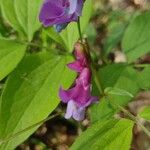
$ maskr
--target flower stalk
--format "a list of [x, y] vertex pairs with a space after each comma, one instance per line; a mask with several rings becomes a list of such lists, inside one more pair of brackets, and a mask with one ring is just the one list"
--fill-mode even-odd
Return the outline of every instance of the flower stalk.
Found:
[[81, 29], [80, 21], [80, 17], [78, 17], [77, 25], [78, 29], [79, 35], [81, 42], [82, 43], [83, 43], [83, 39]]
[[127, 115], [128, 115], [129, 118], [134, 121], [137, 125], [141, 127], [141, 128], [148, 137], [150, 137], [150, 131], [143, 125], [139, 119], [127, 110], [121, 106], [119, 105], [118, 104], [118, 108]]
[[[82, 36], [81, 28], [80, 24], [80, 20], [79, 18], [77, 23], [78, 27], [78, 30], [81, 42], [87, 55], [89, 60], [92, 73], [94, 77], [94, 81], [100, 93], [100, 96], [103, 96], [101, 97], [105, 96], [100, 80], [96, 70], [94, 66], [94, 63], [91, 57], [89, 49], [90, 49], [87, 42], [84, 42]], [[123, 112], [133, 121], [139, 126], [141, 127], [141, 128], [145, 133], [149, 138], [150, 136], [150, 132], [141, 122], [137, 117], [132, 114], [127, 110], [121, 106], [117, 104], [112, 103], [114, 104], [112, 105], [115, 105], [117, 107]]]
[[100, 83], [101, 83], [96, 70], [94, 64], [93, 60], [92, 60], [90, 52], [88, 43], [86, 42], [88, 41], [84, 42], [82, 35], [80, 21], [80, 17], [78, 17], [78, 20], [77, 25], [80, 38], [81, 42], [81, 44], [82, 44], [86, 54], [87, 54], [89, 60], [92, 73], [94, 77], [94, 81], [99, 91], [101, 96], [105, 95], [104, 94], [104, 91]]

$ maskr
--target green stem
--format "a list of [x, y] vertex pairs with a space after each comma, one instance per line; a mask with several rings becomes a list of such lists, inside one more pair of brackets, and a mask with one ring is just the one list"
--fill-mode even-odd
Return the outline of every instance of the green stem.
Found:
[[83, 41], [81, 29], [80, 21], [80, 17], [78, 17], [77, 25], [78, 27], [79, 36], [82, 43], [83, 43]]
[[150, 131], [138, 120], [136, 124], [140, 126], [141, 128], [145, 133], [146, 135], [147, 133], [147, 135], [150, 139]]
[[150, 136], [150, 131], [142, 124], [140, 120], [127, 110], [120, 106], [118, 106], [120, 109], [122, 111], [130, 117], [137, 125], [141, 127], [141, 128], [145, 133], [146, 134], [147, 134], [149, 138]]
[[[86, 42], [86, 46], [85, 43], [83, 41], [81, 29], [80, 24], [80, 19], [78, 19], [77, 26], [78, 24], [78, 29], [81, 42], [83, 44], [85, 51], [88, 55], [91, 63], [91, 69], [94, 76], [94, 80], [97, 87], [98, 88], [101, 95], [104, 96], [104, 92], [102, 87], [101, 84], [99, 77], [96, 70], [94, 66], [94, 64], [91, 57], [89, 49], [89, 46], [87, 49], [88, 44]], [[149, 138], [150, 136], [150, 131], [145, 127], [144, 126], [137, 117], [136, 117], [127, 110], [120, 106], [120, 105], [112, 103], [114, 104], [111, 104], [116, 106], [114, 107], [117, 107], [123, 112], [131, 118], [129, 119], [132, 119], [137, 125], [141, 127], [141, 128], [145, 133], [146, 134], [147, 134]]]
[[0, 145], [9, 141], [15, 138], [16, 137], [17, 137], [25, 132], [26, 132], [34, 128], [35, 127], [36, 127], [49, 120], [61, 114], [62, 113], [57, 113], [59, 114], [52, 115], [47, 118], [43, 120], [28, 127], [10, 136], [3, 139], [0, 139]]
[[[94, 66], [94, 64], [91, 58], [90, 51], [89, 53], [89, 48], [86, 47], [88, 46], [84, 44], [83, 41], [81, 30], [80, 23], [80, 19], [78, 19], [78, 24], [77, 22], [78, 26], [78, 29], [81, 42], [83, 45], [86, 52], [90, 58], [91, 64], [91, 69], [94, 76], [94, 80], [96, 85], [99, 90], [100, 94], [103, 95], [103, 89], [100, 83], [101, 83], [98, 75], [96, 70]], [[115, 106], [116, 106], [127, 115], [138, 125], [142, 128], [141, 129], [146, 133], [144, 134], [147, 134], [149, 138], [150, 136], [150, 131], [145, 127], [144, 126], [137, 117], [136, 117], [127, 110], [122, 107], [119, 105], [115, 104]]]
[[133, 64], [135, 65], [131, 65], [135, 67], [141, 67], [139, 68], [144, 67], [148, 67], [150, 65], [148, 64]]
[[91, 65], [90, 65], [92, 73], [94, 76], [94, 81], [101, 95], [103, 95], [104, 91], [103, 93], [103, 89], [100, 83], [101, 83], [98, 75], [96, 70], [94, 66], [94, 63], [93, 63], [89, 49], [89, 47], [87, 43], [84, 43], [82, 36], [81, 28], [80, 23], [80, 18], [78, 18], [78, 23], [77, 21], [79, 35], [80, 37], [80, 39], [85, 51], [87, 54], [90, 60]]
[[91, 69], [94, 76], [94, 81], [101, 95], [105, 94], [104, 93], [102, 86], [101, 86], [99, 77], [96, 70], [95, 69], [92, 63], [91, 65]]
[[150, 131], [143, 125], [139, 119], [127, 110], [121, 106], [117, 104], [116, 105], [113, 101], [113, 104], [111, 101], [111, 104], [116, 106], [117, 107], [123, 112], [132, 120], [139, 126], [141, 127], [141, 128], [145, 133], [149, 138], [150, 136]]

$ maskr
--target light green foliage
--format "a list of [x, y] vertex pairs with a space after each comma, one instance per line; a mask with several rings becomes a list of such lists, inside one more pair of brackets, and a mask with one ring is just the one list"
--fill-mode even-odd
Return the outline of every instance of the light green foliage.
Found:
[[[74, 23], [70, 23], [66, 29], [64, 30], [59, 34], [56, 33], [53, 28], [46, 31], [46, 32], [50, 32], [48, 33], [47, 33], [50, 37], [51, 38], [55, 41], [60, 44], [64, 47], [64, 46], [66, 47], [68, 51], [72, 52], [73, 50], [74, 45], [77, 41], [79, 37], [78, 29], [77, 24], [78, 23], [72, 22]], [[90, 16], [91, 18], [92, 10], [92, 0], [86, 0], [86, 2], [85, 2], [82, 15], [80, 19], [81, 21], [81, 26], [82, 32], [84, 32], [89, 22]]]
[[[109, 65], [101, 69], [99, 73], [100, 73], [101, 81], [104, 88], [111, 87], [116, 88], [121, 90], [125, 90], [125, 91], [130, 93], [130, 94], [134, 95], [138, 92], [139, 88], [138, 84], [137, 83], [136, 71], [131, 67], [130, 67], [125, 64], [111, 64], [113, 65]], [[115, 101], [120, 104], [124, 104], [128, 103], [131, 99], [131, 96], [120, 96], [119, 94], [117, 95], [109, 95], [112, 99], [113, 97]]]
[[145, 119], [146, 120], [150, 121], [150, 106], [146, 106], [139, 114], [139, 116]]
[[[33, 40], [34, 33], [39, 30], [40, 26], [38, 17], [40, 8], [42, 4], [43, 0], [0, 0], [1, 11], [4, 19], [0, 25], [0, 81], [0, 91], [1, 95], [0, 100], [0, 150], [12, 150], [31, 135], [39, 126], [37, 123], [46, 118], [55, 110], [59, 103], [59, 97], [58, 95], [60, 86], [67, 90], [72, 85], [77, 75], [65, 65], [74, 60], [70, 55], [74, 48], [74, 44], [78, 41], [79, 37], [78, 27], [76, 22], [69, 23], [66, 29], [65, 29], [59, 34], [51, 27], [42, 30], [42, 34], [38, 33]], [[134, 63], [137, 59], [150, 51], [150, 12], [146, 12], [142, 13], [136, 17], [137, 14], [133, 15], [130, 21], [130, 17], [119, 11], [112, 14], [112, 18], [108, 22], [108, 34], [106, 38], [101, 40], [104, 41], [104, 45], [102, 54], [104, 59], [111, 50], [119, 44], [121, 43], [123, 52], [127, 55], [128, 64], [108, 64], [103, 66], [97, 71], [100, 83], [104, 92], [99, 102], [94, 104], [89, 108], [89, 112], [91, 121], [91, 125], [75, 142], [71, 148], [71, 150], [129, 150], [132, 138], [132, 130], [134, 123], [130, 120], [125, 119], [115, 120], [114, 115], [120, 110], [116, 105], [124, 106], [128, 104], [140, 89], [150, 90], [150, 69], [149, 65], [142, 69], [136, 70], [129, 63]], [[88, 23], [93, 12], [92, 13], [93, 0], [86, 0], [84, 4], [82, 15], [80, 19], [81, 23], [81, 31], [89, 35], [90, 44], [94, 44], [94, 38], [96, 38], [96, 31], [92, 25]], [[46, 52], [46, 50], [54, 46], [48, 43], [47, 37], [49, 37], [58, 44], [55, 48], [61, 45], [63, 50], [56, 50], [55, 54], [50, 50]], [[147, 107], [142, 111], [138, 115], [146, 120], [150, 121], [150, 107]], [[99, 96], [100, 94], [97, 90], [96, 85], [93, 84], [93, 94]], [[12, 37], [17, 39], [15, 41], [2, 38], [2, 36]], [[21, 130], [23, 133], [11, 139], [16, 133], [20, 133]], [[24, 131], [27, 127], [34, 127], [28, 130]], [[7, 27], [8, 22], [12, 28]], [[31, 126], [34, 124], [38, 125], [36, 127]], [[32, 54], [29, 52], [34, 52], [37, 54]], [[96, 61], [99, 58], [94, 57]], [[123, 20], [119, 19], [123, 16]], [[128, 22], [130, 26], [126, 26]], [[14, 32], [15, 29], [18, 33]], [[7, 80], [1, 80], [5, 78]]]
[[120, 11], [113, 11], [109, 14], [108, 15], [108, 20], [109, 18], [108, 22], [107, 31], [107, 35], [104, 41], [104, 45], [103, 54], [108, 56], [109, 52], [113, 51], [116, 46], [121, 42], [123, 35], [127, 25], [128, 20], [129, 22], [129, 17], [126, 18], [127, 13], [126, 15], [124, 12]]
[[150, 90], [150, 65], [147, 65], [143, 70], [137, 73], [138, 77], [138, 81], [140, 88], [146, 90]]
[[[59, 99], [58, 95], [59, 87], [61, 86], [65, 88], [69, 88], [75, 78], [75, 74], [66, 67], [66, 64], [71, 61], [72, 61], [72, 57], [68, 56], [55, 56], [48, 53], [39, 53], [41, 54], [33, 55], [29, 56], [24, 59], [23, 60], [10, 76], [7, 82], [6, 86], [4, 90], [1, 98], [0, 113], [0, 139], [4, 139], [8, 136], [12, 135], [40, 121], [47, 117], [56, 107], [59, 103]], [[27, 132], [26, 132], [19, 136], [14, 138], [12, 141], [3, 144], [0, 148], [0, 150], [11, 150], [13, 149], [35, 131], [36, 127]]]
[[104, 44], [104, 51], [105, 55], [109, 53], [111, 51], [112, 51], [115, 46], [120, 42], [123, 35], [125, 29], [125, 25], [121, 25], [120, 24], [116, 25], [112, 31], [110, 31], [110, 33], [107, 37]]
[[91, 106], [90, 110], [90, 114], [91, 122], [93, 123], [99, 121], [107, 120], [111, 118], [112, 118], [117, 111], [117, 109], [113, 107], [110, 101], [110, 99], [106, 98], [102, 98], [101, 100], [100, 98], [100, 102], [95, 104]]
[[150, 52], [150, 46], [149, 48], [150, 42], [150, 12], [145, 12], [134, 19], [129, 25], [127, 29], [123, 38], [122, 44], [122, 48], [124, 52], [127, 56], [128, 60], [129, 63], [133, 62], [138, 58], [149, 52]]
[[31, 41], [33, 37], [34, 32], [40, 27], [40, 24], [38, 19], [39, 11], [40, 8], [42, 3], [42, 0], [7, 0], [1, 0], [1, 4], [2, 12], [5, 18], [10, 24], [11, 26], [22, 34], [23, 34], [27, 37], [28, 41]]
[[90, 23], [87, 27], [85, 31], [85, 33], [87, 36], [87, 37], [89, 44], [94, 44], [96, 37], [97, 33], [95, 28], [94, 25], [95, 24]]
[[23, 45], [15, 42], [16, 41], [11, 40], [7, 40], [7, 39], [0, 38], [0, 80], [1, 80], [9, 74], [17, 65], [23, 57], [25, 53], [26, 48], [27, 47]]
[[109, 87], [105, 89], [104, 92], [106, 95], [115, 95], [126, 96], [133, 97], [133, 95], [125, 90], [124, 90], [117, 88]]
[[50, 27], [46, 29], [43, 29], [43, 32], [53, 40], [59, 44], [64, 48], [67, 49], [67, 47], [64, 42], [64, 41], [60, 35], [55, 31], [53, 27]]
[[129, 150], [131, 141], [132, 139], [132, 134], [133, 122], [129, 120], [123, 119], [119, 120], [114, 120], [100, 121], [91, 126], [91, 127], [84, 132], [83, 133], [76, 141], [73, 145], [70, 150], [120, 150], [118, 149], [125, 150]]
[[[114, 107], [111, 103], [116, 103], [120, 105], [125, 105], [130, 101], [131, 101], [133, 96], [131, 95], [135, 95], [139, 90], [139, 87], [137, 83], [136, 71], [131, 67], [130, 67], [125, 64], [111, 64], [113, 65], [108, 65], [100, 70], [99, 72], [99, 76], [101, 80], [101, 83], [106, 93], [107, 94], [105, 98], [101, 100], [100, 98], [100, 101], [97, 105], [97, 103], [92, 106], [91, 111], [91, 116], [92, 122], [94, 122], [103, 119], [108, 119], [108, 118], [113, 116], [119, 109]], [[115, 94], [113, 93], [106, 92], [108, 89], [108, 87], [111, 87], [111, 92], [114, 92], [115, 90]], [[117, 92], [116, 90], [117, 88]]]

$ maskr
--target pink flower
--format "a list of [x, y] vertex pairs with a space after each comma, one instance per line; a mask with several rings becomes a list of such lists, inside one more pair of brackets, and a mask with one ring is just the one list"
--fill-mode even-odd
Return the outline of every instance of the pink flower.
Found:
[[76, 120], [80, 121], [84, 119], [86, 107], [87, 107], [92, 103], [97, 101], [98, 99], [99, 98], [95, 96], [91, 96], [91, 71], [89, 65], [88, 67], [88, 62], [86, 56], [82, 50], [78, 48], [82, 46], [78, 45], [75, 46], [79, 46], [79, 47], [76, 47], [75, 53], [76, 59], [76, 61], [72, 63], [68, 64], [68, 67], [73, 70], [74, 70], [79, 73], [78, 78], [76, 79], [74, 87], [71, 87], [73, 88], [66, 90], [62, 90], [64, 89], [60, 88], [59, 93], [60, 99], [61, 97], [62, 102], [67, 103], [67, 109], [65, 117], [66, 118], [68, 119], [72, 117]]

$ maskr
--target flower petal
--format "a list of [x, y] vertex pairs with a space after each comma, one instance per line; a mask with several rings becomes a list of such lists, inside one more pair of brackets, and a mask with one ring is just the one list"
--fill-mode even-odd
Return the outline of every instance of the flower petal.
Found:
[[54, 25], [54, 27], [56, 31], [56, 32], [60, 32], [65, 28], [67, 28], [65, 27], [69, 24], [67, 23], [63, 23], [65, 24], [58, 24]]
[[87, 68], [84, 68], [80, 74], [80, 75], [77, 82], [78, 82], [83, 85], [83, 86], [85, 89], [86, 91], [87, 85], [89, 87], [91, 80], [91, 73], [90, 69], [86, 67]]
[[76, 11], [76, 14], [79, 16], [81, 16], [83, 5], [83, 0], [78, 0]]
[[80, 107], [76, 109], [73, 113], [73, 118], [78, 121], [82, 121], [85, 117], [85, 109], [86, 111], [85, 107]]
[[61, 5], [59, 1], [55, 1], [55, 2], [52, 0], [48, 0], [46, 1], [45, 1], [41, 9], [39, 17], [40, 21], [42, 21], [46, 19], [55, 19], [57, 17], [62, 16], [60, 15], [64, 14], [63, 6], [62, 8]]
[[70, 6], [69, 10], [69, 14], [73, 14], [76, 10], [77, 6], [77, 0], [69, 0]]
[[76, 61], [72, 63], [67, 64], [68, 67], [73, 70], [77, 72], [81, 72], [82, 71], [84, 67], [81, 63], [81, 62], [77, 60], [78, 61]]
[[75, 110], [76, 112], [76, 106], [73, 100], [70, 100], [67, 105], [67, 110], [66, 111], [65, 118], [67, 119], [71, 118], [74, 112]]
[[67, 103], [70, 99], [70, 94], [69, 96], [68, 91], [62, 89], [62, 87], [60, 87], [59, 92], [59, 97], [61, 98], [62, 102]]

